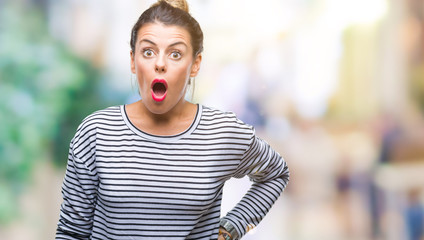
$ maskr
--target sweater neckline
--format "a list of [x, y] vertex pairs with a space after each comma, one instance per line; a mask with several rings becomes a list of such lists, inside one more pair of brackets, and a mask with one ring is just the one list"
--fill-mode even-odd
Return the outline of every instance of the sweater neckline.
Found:
[[203, 107], [199, 104], [197, 104], [197, 111], [193, 121], [189, 127], [185, 130], [180, 133], [173, 135], [157, 135], [151, 134], [141, 130], [134, 125], [130, 120], [127, 114], [126, 109], [126, 105], [121, 105], [120, 108], [121, 114], [125, 123], [129, 129], [142, 138], [158, 142], [174, 142], [191, 134], [197, 127], [200, 121]]

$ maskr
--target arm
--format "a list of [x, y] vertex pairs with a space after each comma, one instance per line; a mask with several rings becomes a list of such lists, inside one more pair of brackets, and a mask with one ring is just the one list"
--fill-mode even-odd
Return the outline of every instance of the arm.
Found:
[[[71, 145], [68, 157], [68, 163], [66, 172], [62, 187], [63, 202], [61, 206], [59, 220], [56, 235], [56, 239], [65, 239], [69, 240], [80, 239], [90, 239], [92, 227], [93, 222], [94, 208], [96, 200], [96, 195], [98, 180], [95, 170], [90, 162], [94, 157], [94, 149], [89, 137], [87, 139], [75, 137], [71, 143]], [[83, 143], [81, 144], [77, 144], [78, 141]]]
[[221, 226], [225, 228], [231, 235], [233, 239], [240, 239], [249, 230], [259, 224], [259, 223], [268, 212], [286, 186], [289, 180], [289, 171], [286, 163], [280, 155], [276, 152], [264, 141], [253, 135], [249, 147], [245, 153], [234, 177], [239, 178], [248, 175], [253, 183], [250, 189], [241, 200], [221, 221]]

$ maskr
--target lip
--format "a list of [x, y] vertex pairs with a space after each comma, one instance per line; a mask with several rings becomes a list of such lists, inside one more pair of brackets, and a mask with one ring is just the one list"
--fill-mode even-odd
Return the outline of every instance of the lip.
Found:
[[[166, 98], [168, 86], [166, 81], [163, 79], [154, 79], [151, 84], [151, 94], [154, 101], [159, 102], [163, 101]], [[163, 84], [165, 88], [165, 90], [163, 94], [156, 94], [154, 90], [154, 85], [159, 83], [162, 84]]]

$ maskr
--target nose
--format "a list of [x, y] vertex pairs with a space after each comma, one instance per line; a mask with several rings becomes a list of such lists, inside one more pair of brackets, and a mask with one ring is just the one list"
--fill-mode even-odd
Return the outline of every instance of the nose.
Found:
[[161, 73], [165, 72], [165, 67], [163, 66], [156, 66], [156, 72]]
[[155, 71], [158, 73], [165, 73], [166, 71], [166, 61], [164, 60], [164, 56], [159, 56], [157, 59], [155, 66]]

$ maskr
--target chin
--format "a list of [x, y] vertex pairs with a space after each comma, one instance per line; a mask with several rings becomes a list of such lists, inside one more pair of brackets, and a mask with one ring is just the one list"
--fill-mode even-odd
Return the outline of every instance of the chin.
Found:
[[165, 104], [165, 100], [162, 102], [158, 103], [153, 101], [149, 103], [144, 103], [144, 104], [148, 111], [154, 114], [159, 115], [165, 114], [170, 111], [170, 107]]

